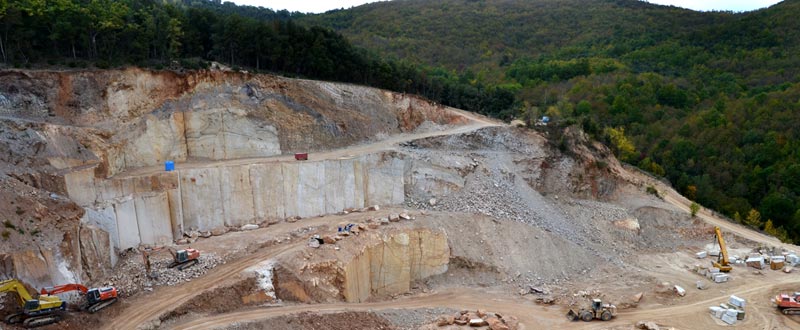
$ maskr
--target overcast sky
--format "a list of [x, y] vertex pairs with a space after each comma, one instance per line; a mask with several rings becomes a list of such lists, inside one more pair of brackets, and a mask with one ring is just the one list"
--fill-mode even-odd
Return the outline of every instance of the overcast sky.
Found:
[[[233, 0], [234, 3], [265, 7], [275, 10], [280, 10], [285, 9], [293, 12], [297, 11], [307, 13], [319, 13], [335, 9], [345, 8], [346, 9], [366, 3], [375, 2], [377, 0]], [[778, 0], [648, 0], [648, 2], [653, 3], [678, 6], [691, 9], [704, 11], [713, 10], [748, 11], [766, 7], [779, 2]]]

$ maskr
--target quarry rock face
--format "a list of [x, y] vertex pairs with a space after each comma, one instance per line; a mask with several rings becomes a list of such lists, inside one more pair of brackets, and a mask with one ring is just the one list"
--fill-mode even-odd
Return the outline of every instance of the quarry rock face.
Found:
[[308, 302], [319, 301], [333, 301], [362, 302], [372, 297], [386, 297], [410, 291], [411, 282], [447, 272], [451, 252], [444, 230], [420, 229], [394, 229], [387, 232], [363, 232], [358, 236], [351, 235], [335, 243], [339, 250], [334, 250], [330, 244], [324, 244], [314, 251], [320, 255], [307, 261], [295, 256], [289, 256], [276, 267], [276, 291], [280, 299]]
[[[33, 218], [26, 205], [17, 215], [16, 205], [1, 205], [5, 214], [11, 214], [7, 240], [0, 242], [2, 248], [2, 274], [38, 285], [100, 277], [116, 262], [117, 252], [143, 244], [154, 245], [170, 244], [192, 230], [205, 233], [224, 227], [235, 227], [291, 217], [309, 217], [378, 204], [403, 203], [408, 163], [400, 154], [384, 153], [322, 161], [292, 162], [242, 162], [221, 166], [181, 167], [186, 162], [193, 163], [276, 156], [341, 148], [383, 136], [412, 131], [425, 122], [441, 125], [465, 123], [464, 119], [444, 107], [416, 97], [359, 86], [233, 72], [203, 71], [181, 73], [135, 69], [92, 71], [5, 71], [0, 74], [0, 151], [0, 177], [12, 176], [11, 182], [41, 194], [37, 201], [50, 199], [47, 193], [56, 193], [71, 210], [56, 209]], [[24, 190], [7, 188], [8, 202], [22, 195]], [[176, 171], [164, 172], [164, 161], [176, 162]]]

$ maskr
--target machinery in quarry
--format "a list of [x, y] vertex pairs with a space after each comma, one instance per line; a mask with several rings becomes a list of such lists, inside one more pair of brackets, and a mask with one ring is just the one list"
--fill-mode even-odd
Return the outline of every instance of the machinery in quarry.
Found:
[[795, 315], [800, 314], [800, 292], [796, 292], [791, 295], [787, 294], [780, 294], [774, 298], [773, 302], [781, 312], [786, 315]]
[[149, 277], [153, 278], [157, 276], [155, 273], [151, 273], [151, 269], [150, 256], [155, 253], [167, 249], [173, 257], [173, 262], [167, 266], [174, 269], [176, 266], [179, 271], [196, 265], [199, 261], [200, 252], [198, 250], [190, 248], [180, 250], [176, 250], [172, 248], [160, 247], [159, 248], [147, 249], [141, 249], [144, 261], [146, 273]]
[[118, 291], [114, 286], [95, 288], [90, 289], [81, 284], [72, 284], [65, 284], [52, 287], [48, 287], [41, 289], [40, 294], [50, 296], [73, 291], [80, 291], [85, 297], [85, 302], [81, 305], [81, 309], [89, 312], [90, 313], [94, 313], [116, 302], [118, 298]]
[[608, 321], [616, 316], [617, 310], [616, 306], [611, 304], [603, 304], [602, 300], [598, 299], [592, 299], [592, 304], [590, 308], [581, 308], [578, 310], [570, 309], [566, 315], [569, 320], [573, 321], [582, 320], [586, 322], [592, 321], [594, 319], [599, 319], [604, 321]]
[[22, 312], [9, 315], [5, 317], [4, 321], [9, 324], [16, 324], [21, 322], [24, 327], [29, 328], [41, 326], [57, 322], [61, 320], [62, 316], [59, 312], [65, 310], [67, 304], [57, 296], [39, 296], [38, 299], [33, 298], [23, 284], [23, 283], [15, 279], [0, 281], [0, 293], [11, 292], [15, 292], [18, 296], [19, 303], [23, 310]]
[[715, 241], [720, 248], [720, 252], [717, 261], [712, 261], [712, 266], [718, 268], [722, 272], [729, 272], [732, 270], [732, 266], [730, 265], [729, 258], [725, 242], [723, 237], [721, 231], [720, 227], [716, 226], [715, 229]]

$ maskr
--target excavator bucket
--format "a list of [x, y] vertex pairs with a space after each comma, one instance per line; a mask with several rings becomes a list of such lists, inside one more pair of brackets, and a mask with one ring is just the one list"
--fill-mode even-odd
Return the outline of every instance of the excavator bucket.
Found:
[[570, 309], [566, 315], [567, 319], [571, 321], [577, 321], [579, 317], [578, 312], [577, 314], [574, 310]]

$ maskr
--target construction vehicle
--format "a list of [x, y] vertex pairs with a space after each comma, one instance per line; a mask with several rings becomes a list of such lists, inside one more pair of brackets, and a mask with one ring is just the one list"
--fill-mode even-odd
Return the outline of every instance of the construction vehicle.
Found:
[[41, 295], [50, 295], [50, 296], [72, 291], [80, 291], [85, 297], [86, 301], [82, 304], [81, 309], [89, 312], [90, 313], [94, 313], [116, 302], [118, 298], [118, 292], [116, 288], [111, 286], [108, 287], [94, 288], [89, 289], [83, 285], [79, 284], [65, 284], [41, 289]]
[[592, 304], [590, 309], [582, 308], [577, 311], [570, 309], [566, 315], [569, 320], [574, 321], [580, 319], [586, 322], [592, 321], [594, 319], [599, 319], [603, 321], [608, 321], [617, 314], [617, 309], [615, 305], [609, 304], [603, 304], [601, 299], [592, 299]]
[[780, 294], [774, 298], [774, 302], [779, 310], [786, 315], [793, 315], [800, 314], [800, 292], [796, 292], [791, 295], [787, 294]]
[[173, 257], [173, 262], [167, 267], [172, 268], [176, 267], [181, 271], [198, 263], [199, 261], [200, 252], [195, 249], [189, 248], [181, 250], [176, 250], [172, 248], [158, 247], [160, 248], [148, 249], [141, 249], [143, 256], [146, 272], [152, 279], [157, 276], [153, 273], [151, 273], [151, 265], [149, 257], [153, 254], [164, 249], [167, 249]]
[[723, 237], [721, 231], [720, 227], [716, 226], [715, 229], [715, 242], [720, 246], [720, 251], [717, 261], [712, 261], [712, 266], [718, 268], [722, 272], [729, 272], [732, 270], [732, 266], [730, 264], [725, 242]]
[[38, 299], [34, 299], [22, 283], [19, 280], [13, 279], [0, 281], [0, 293], [11, 292], [16, 292], [20, 305], [23, 309], [22, 313], [17, 313], [6, 316], [4, 321], [9, 324], [15, 324], [21, 322], [24, 327], [29, 328], [55, 323], [61, 320], [62, 316], [59, 312], [66, 309], [67, 303], [63, 301], [57, 296], [39, 296]]

